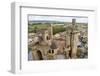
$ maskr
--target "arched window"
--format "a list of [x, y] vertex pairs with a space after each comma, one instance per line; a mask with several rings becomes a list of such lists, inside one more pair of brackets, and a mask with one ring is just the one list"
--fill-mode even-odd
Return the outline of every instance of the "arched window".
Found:
[[37, 53], [39, 60], [43, 60], [42, 54], [40, 50], [38, 50]]
[[51, 50], [49, 50], [48, 53], [51, 53]]
[[54, 53], [54, 50], [52, 50], [52, 53]]
[[45, 39], [50, 40], [50, 37], [48, 36], [45, 37], [47, 38]]

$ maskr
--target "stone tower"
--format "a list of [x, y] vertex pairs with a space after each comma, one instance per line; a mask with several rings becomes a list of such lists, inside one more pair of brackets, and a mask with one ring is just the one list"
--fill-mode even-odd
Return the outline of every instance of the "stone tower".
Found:
[[70, 40], [71, 52], [71, 58], [77, 58], [77, 49], [78, 37], [79, 33], [76, 29], [75, 27], [76, 21], [76, 19], [72, 19], [72, 27], [70, 35]]
[[53, 38], [53, 24], [50, 24], [50, 34], [52, 40]]

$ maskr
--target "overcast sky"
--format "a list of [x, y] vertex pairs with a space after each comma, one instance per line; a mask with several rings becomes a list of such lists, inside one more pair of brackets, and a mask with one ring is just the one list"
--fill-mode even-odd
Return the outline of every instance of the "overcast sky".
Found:
[[29, 15], [28, 18], [29, 21], [39, 21], [37, 20], [41, 21], [40, 20], [46, 21], [44, 20], [51, 21], [57, 21], [68, 22], [72, 22], [72, 19], [76, 19], [76, 22], [81, 23], [88, 23], [88, 18], [86, 17], [64, 17], [52, 16], [41, 16]]

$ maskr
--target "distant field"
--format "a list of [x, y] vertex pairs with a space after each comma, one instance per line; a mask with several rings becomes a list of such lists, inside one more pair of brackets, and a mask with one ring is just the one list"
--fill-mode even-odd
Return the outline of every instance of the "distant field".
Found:
[[29, 33], [32, 32], [37, 29], [47, 29], [48, 27], [48, 25], [46, 24], [33, 24], [28, 26], [28, 31]]
[[[28, 28], [28, 32], [30, 33], [37, 29], [46, 29], [50, 26], [47, 24], [31, 24], [33, 25], [29, 25]], [[65, 31], [65, 30], [64, 26], [60, 25], [55, 25], [57, 26], [53, 26], [53, 34], [54, 34]]]
[[[28, 33], [34, 32], [34, 30], [39, 29], [37, 30], [42, 29], [46, 29], [50, 26], [49, 25], [48, 23], [34, 23], [30, 25], [28, 25]], [[61, 24], [59, 25], [56, 24], [58, 23], [54, 24], [53, 29], [53, 34], [59, 33], [60, 32], [64, 32], [66, 29], [67, 28], [63, 26], [65, 26], [67, 26], [63, 24], [65, 23], [62, 23], [62, 26]], [[83, 29], [86, 29], [88, 27], [87, 24], [83, 23], [77, 23], [77, 26]], [[72, 24], [71, 23], [67, 23], [67, 24], [68, 25]], [[85, 28], [81, 27], [84, 26], [85, 26]]]

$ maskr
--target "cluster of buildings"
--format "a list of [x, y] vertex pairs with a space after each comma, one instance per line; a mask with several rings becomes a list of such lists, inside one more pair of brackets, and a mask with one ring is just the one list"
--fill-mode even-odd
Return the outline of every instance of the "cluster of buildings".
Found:
[[78, 55], [78, 50], [81, 51], [83, 51], [84, 53], [85, 48], [83, 47], [77, 47], [81, 45], [81, 43], [79, 39], [79, 38], [81, 35], [79, 31], [77, 29], [76, 31], [75, 24], [75, 19], [73, 19], [72, 22], [72, 27], [71, 25], [70, 29], [66, 29], [66, 31], [58, 33], [54, 35], [53, 34], [53, 24], [49, 24], [51, 25], [46, 29], [39, 29], [39, 30], [37, 29], [35, 33], [29, 33], [28, 36], [28, 48], [31, 48], [27, 51], [29, 51], [28, 55], [29, 54], [28, 60], [48, 60], [63, 59], [74, 59], [79, 58]]

